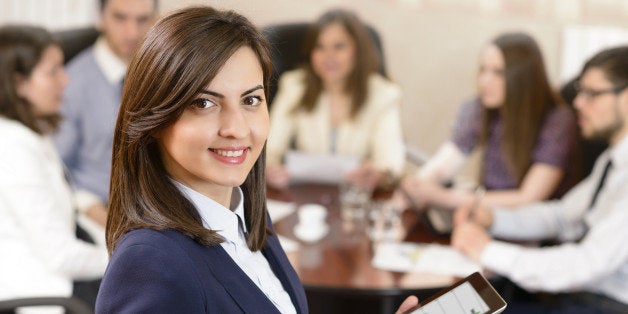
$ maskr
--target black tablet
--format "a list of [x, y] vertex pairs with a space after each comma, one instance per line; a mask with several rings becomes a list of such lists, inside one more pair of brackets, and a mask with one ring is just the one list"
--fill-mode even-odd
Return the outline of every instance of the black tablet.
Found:
[[438, 293], [424, 301], [423, 300], [421, 305], [405, 312], [405, 314], [458, 314], [486, 314], [501, 313], [506, 307], [506, 303], [500, 295], [495, 290], [492, 286], [479, 272], [475, 272], [451, 286], [438, 292]]

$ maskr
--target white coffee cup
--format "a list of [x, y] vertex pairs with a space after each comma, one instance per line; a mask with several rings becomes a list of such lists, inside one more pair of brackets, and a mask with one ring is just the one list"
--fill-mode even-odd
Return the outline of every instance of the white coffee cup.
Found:
[[329, 232], [329, 227], [325, 221], [327, 214], [327, 208], [319, 204], [305, 204], [300, 206], [298, 213], [298, 223], [295, 227], [294, 231], [296, 236], [300, 239], [307, 242], [314, 242], [319, 240], [325, 236]]

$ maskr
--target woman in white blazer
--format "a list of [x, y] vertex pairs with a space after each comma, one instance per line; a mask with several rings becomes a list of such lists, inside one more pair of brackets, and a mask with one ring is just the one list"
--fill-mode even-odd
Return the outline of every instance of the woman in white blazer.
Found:
[[[59, 110], [63, 89], [68, 80], [63, 68], [63, 52], [48, 32], [40, 28], [23, 26], [5, 26], [0, 29], [0, 120], [0, 257], [0, 299], [49, 296], [64, 297], [73, 295], [73, 281], [99, 279], [104, 272], [108, 260], [103, 229], [106, 213], [103, 205], [94, 200], [82, 199], [78, 204], [65, 178], [62, 164], [48, 135], [55, 130], [59, 117]], [[98, 244], [92, 244], [77, 239], [75, 235], [77, 215], [87, 230]], [[79, 215], [74, 211], [76, 207], [85, 208]]]
[[380, 60], [376, 54], [373, 42], [365, 26], [353, 13], [342, 10], [334, 10], [326, 13], [313, 25], [306, 40], [305, 52], [309, 57], [308, 63], [300, 69], [287, 72], [280, 79], [278, 93], [273, 103], [271, 114], [271, 125], [267, 149], [268, 158], [267, 181], [272, 187], [283, 188], [289, 183], [290, 175], [282, 163], [283, 156], [293, 144], [296, 150], [308, 153], [346, 155], [358, 157], [363, 163], [347, 175], [347, 179], [370, 187], [374, 187], [401, 173], [404, 163], [404, 149], [400, 118], [401, 91], [398, 86], [377, 73]]

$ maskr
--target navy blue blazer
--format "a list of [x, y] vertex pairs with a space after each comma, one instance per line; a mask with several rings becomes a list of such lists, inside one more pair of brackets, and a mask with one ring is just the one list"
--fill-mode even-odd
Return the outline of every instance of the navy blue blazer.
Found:
[[[277, 308], [237, 265], [220, 245], [208, 247], [200, 245], [188, 237], [174, 230], [159, 231], [150, 229], [138, 229], [130, 232], [123, 236], [113, 253], [101, 284], [96, 303], [96, 313], [279, 313]], [[266, 236], [267, 242], [262, 252], [276, 275], [289, 295], [298, 313], [308, 313], [308, 307], [304, 290], [296, 273], [289, 262], [276, 236]]]

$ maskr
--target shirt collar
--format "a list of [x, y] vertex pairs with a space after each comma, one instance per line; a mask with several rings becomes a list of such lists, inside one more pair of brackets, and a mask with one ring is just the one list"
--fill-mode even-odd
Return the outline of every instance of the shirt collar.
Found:
[[233, 188], [231, 203], [232, 210], [227, 208], [210, 198], [186, 186], [179, 182], [172, 180], [182, 193], [193, 203], [200, 215], [205, 228], [216, 231], [220, 235], [228, 241], [237, 243], [239, 238], [239, 231], [238, 216], [242, 220], [243, 228], [242, 232], [246, 232], [246, 221], [244, 216], [243, 201], [243, 195], [241, 189], [238, 187]]
[[624, 138], [619, 141], [615, 146], [611, 147], [608, 154], [610, 159], [612, 159], [614, 167], [622, 167], [620, 168], [628, 167], [628, 134]]
[[123, 78], [127, 69], [127, 64], [114, 53], [111, 49], [105, 38], [101, 35], [96, 42], [94, 48], [94, 56], [98, 65], [104, 74], [107, 80], [111, 84], [118, 84]]

